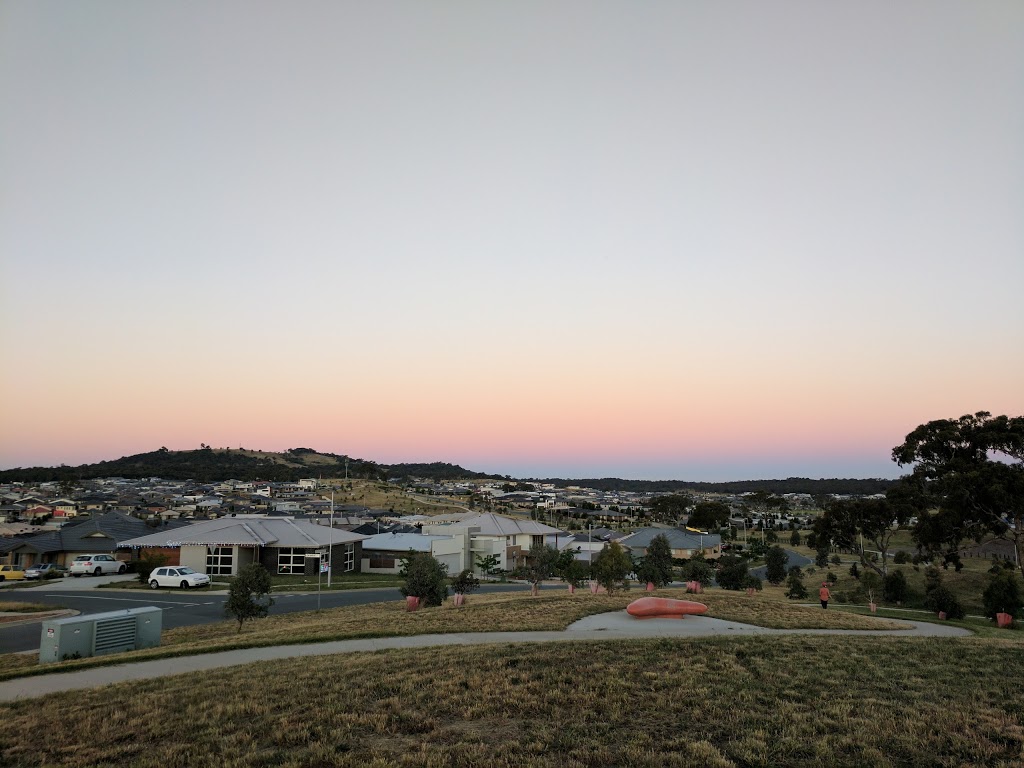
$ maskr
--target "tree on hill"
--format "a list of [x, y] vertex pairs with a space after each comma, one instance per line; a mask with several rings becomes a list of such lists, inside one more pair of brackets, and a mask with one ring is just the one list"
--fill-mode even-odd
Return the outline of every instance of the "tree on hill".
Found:
[[710, 531], [716, 531], [728, 524], [731, 512], [730, 507], [725, 503], [714, 501], [703, 501], [696, 504], [691, 512], [687, 523], [689, 527]]
[[1022, 594], [1020, 579], [1013, 568], [1008, 569], [997, 565], [993, 569], [983, 595], [986, 616], [994, 620], [997, 613], [1007, 613], [1015, 617], [1020, 617], [1024, 606], [1024, 594]]
[[638, 579], [642, 582], [653, 583], [655, 587], [662, 587], [671, 583], [674, 571], [670, 545], [667, 538], [663, 535], [653, 537], [647, 548], [647, 553], [642, 559], [637, 569]]
[[617, 542], [611, 542], [599, 552], [593, 561], [593, 578], [611, 594], [617, 585], [623, 588], [627, 588], [626, 580], [633, 569], [632, 559], [627, 551]]
[[699, 581], [704, 588], [708, 586], [714, 581], [714, 569], [708, 562], [702, 550], [698, 550], [681, 568], [681, 576], [684, 581]]
[[903, 503], [918, 509], [938, 508], [934, 514], [920, 514], [913, 536], [921, 549], [935, 554], [954, 555], [964, 540], [980, 541], [986, 534], [1012, 541], [1019, 566], [1024, 574], [1024, 417], [993, 416], [983, 411], [955, 419], [931, 421], [910, 432], [903, 443], [893, 449], [892, 458], [900, 466], [913, 465], [912, 474], [902, 479], [898, 493]]
[[539, 586], [544, 580], [552, 577], [559, 563], [559, 551], [551, 545], [535, 544], [530, 549], [523, 564], [515, 570], [514, 575], [518, 578], [523, 578], [531, 584], [531, 591], [533, 595], [539, 594]]
[[788, 557], [785, 551], [779, 546], [774, 546], [769, 548], [765, 556], [766, 566], [766, 578], [771, 584], [776, 585], [781, 584], [786, 576], [786, 566], [788, 562]]
[[685, 516], [689, 507], [693, 504], [693, 498], [687, 494], [670, 494], [649, 499], [647, 505], [650, 509], [651, 520], [662, 523], [675, 524]]
[[719, 560], [719, 566], [716, 577], [717, 584], [724, 589], [733, 590], [739, 590], [744, 589], [749, 576], [748, 565], [746, 561], [732, 554], [722, 556]]
[[448, 580], [447, 566], [441, 563], [429, 553], [423, 552], [410, 552], [406, 559], [405, 569], [405, 583], [400, 590], [402, 595], [406, 597], [412, 596], [420, 598], [420, 604], [424, 606], [440, 606], [448, 597]]
[[888, 572], [889, 551], [892, 539], [899, 527], [906, 524], [912, 515], [921, 510], [907, 498], [904, 486], [893, 486], [889, 491], [893, 496], [895, 503], [889, 499], [857, 499], [835, 500], [828, 502], [822, 515], [816, 519], [813, 527], [816, 541], [831, 543], [843, 549], [860, 550], [859, 542], [861, 535], [879, 555], [877, 563], [866, 557], [864, 552], [860, 551], [861, 564], [884, 577]]
[[252, 563], [242, 567], [229, 584], [229, 595], [224, 607], [225, 616], [235, 618], [238, 622], [238, 632], [240, 632], [245, 621], [253, 619], [266, 617], [274, 601], [270, 596], [271, 580], [269, 572], [259, 563]]
[[789, 571], [787, 578], [787, 588], [786, 597], [790, 599], [804, 599], [808, 597], [808, 592], [803, 583], [803, 575], [800, 566], [794, 566]]

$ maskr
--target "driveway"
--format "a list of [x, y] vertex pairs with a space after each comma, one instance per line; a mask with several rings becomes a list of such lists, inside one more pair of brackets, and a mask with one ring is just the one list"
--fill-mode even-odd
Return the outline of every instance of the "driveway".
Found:
[[[78, 592], [91, 590], [105, 584], [125, 582], [130, 582], [138, 579], [136, 574], [109, 574], [101, 576], [84, 576], [76, 578], [71, 576], [66, 576], [61, 579], [53, 579], [36, 582], [26, 582], [38, 584], [35, 587], [15, 590], [18, 595], [18, 599], [30, 600], [33, 592], [44, 591], [48, 593], [57, 592]], [[9, 595], [7, 599], [15, 599]]]

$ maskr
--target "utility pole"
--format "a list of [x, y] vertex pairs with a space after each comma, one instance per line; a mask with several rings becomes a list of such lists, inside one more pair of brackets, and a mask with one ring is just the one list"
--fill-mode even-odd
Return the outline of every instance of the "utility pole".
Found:
[[333, 536], [334, 514], [334, 490], [332, 485], [331, 498], [331, 506], [330, 523], [331, 535], [328, 546], [328, 587], [330, 590], [333, 567]]

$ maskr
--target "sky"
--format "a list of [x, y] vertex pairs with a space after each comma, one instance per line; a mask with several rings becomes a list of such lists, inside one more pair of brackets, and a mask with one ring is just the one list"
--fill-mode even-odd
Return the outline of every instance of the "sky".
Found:
[[832, 3], [786, 1], [672, 2], [171, 2], [3, 0], [0, 20], [0, 468], [92, 462], [156, 449], [305, 447], [383, 462], [445, 461], [517, 477], [617, 477], [714, 481], [782, 477], [895, 477], [890, 449], [920, 423], [980, 411], [1021, 415], [1024, 397], [1024, 3], [981, 0]]

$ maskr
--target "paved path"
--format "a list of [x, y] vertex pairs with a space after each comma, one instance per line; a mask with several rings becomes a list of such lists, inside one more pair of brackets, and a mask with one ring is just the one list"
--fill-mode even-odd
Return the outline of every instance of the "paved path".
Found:
[[185, 657], [162, 659], [63, 673], [57, 673], [0, 682], [0, 703], [55, 693], [102, 686], [108, 684], [195, 672], [279, 659], [395, 649], [510, 643], [532, 643], [664, 637], [684, 638], [718, 636], [805, 634], [884, 635], [907, 637], [954, 637], [970, 635], [969, 631], [952, 626], [910, 621], [905, 621], [913, 628], [904, 630], [777, 630], [705, 617], [688, 617], [684, 619], [636, 619], [621, 611], [588, 617], [573, 624], [566, 631], [467, 633], [437, 634], [369, 639], [344, 640], [312, 644], [245, 649]]

